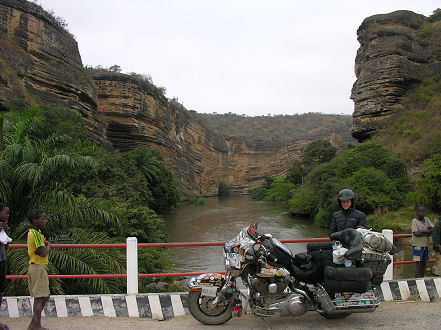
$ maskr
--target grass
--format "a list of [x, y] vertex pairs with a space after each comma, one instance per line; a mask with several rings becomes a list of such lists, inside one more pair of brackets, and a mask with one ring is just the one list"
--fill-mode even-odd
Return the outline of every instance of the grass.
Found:
[[[416, 217], [416, 213], [414, 207], [409, 207], [395, 211], [389, 212], [383, 215], [369, 215], [367, 218], [367, 223], [369, 228], [372, 228], [376, 231], [380, 232], [384, 229], [389, 229], [393, 230], [394, 234], [411, 234], [411, 223], [412, 219]], [[430, 212], [429, 211], [426, 215], [430, 220], [434, 225], [437, 221], [438, 215]]]
[[405, 106], [403, 111], [396, 116], [395, 120], [385, 127], [373, 137], [373, 141], [383, 145], [389, 150], [395, 153], [400, 153], [404, 159], [412, 165], [420, 163], [432, 154], [439, 152], [441, 145], [440, 139], [441, 135], [441, 113], [440, 109], [441, 105], [441, 80], [434, 78], [428, 78], [423, 81], [421, 85], [412, 90], [402, 102]]
[[195, 205], [205, 205], [206, 203], [206, 199], [204, 198], [192, 198], [188, 201], [192, 204]]

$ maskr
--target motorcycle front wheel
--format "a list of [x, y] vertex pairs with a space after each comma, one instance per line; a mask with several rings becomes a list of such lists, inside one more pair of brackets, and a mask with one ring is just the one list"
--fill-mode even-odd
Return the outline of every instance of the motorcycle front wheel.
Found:
[[231, 319], [232, 315], [233, 307], [231, 303], [227, 303], [226, 305], [218, 304], [212, 307], [211, 302], [216, 298], [212, 297], [201, 296], [201, 291], [190, 291], [188, 297], [188, 306], [189, 310], [193, 317], [202, 323], [209, 325], [219, 325], [224, 323]]

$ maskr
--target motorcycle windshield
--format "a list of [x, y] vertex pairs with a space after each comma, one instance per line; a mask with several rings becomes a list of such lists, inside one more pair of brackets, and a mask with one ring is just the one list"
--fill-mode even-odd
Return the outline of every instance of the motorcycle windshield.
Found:
[[256, 242], [255, 241], [251, 239], [247, 233], [247, 231], [248, 227], [245, 227], [239, 232], [237, 236], [226, 243], [225, 244], [225, 251], [230, 252], [236, 252], [238, 251], [233, 251], [234, 248], [240, 248], [246, 245], [251, 245]]

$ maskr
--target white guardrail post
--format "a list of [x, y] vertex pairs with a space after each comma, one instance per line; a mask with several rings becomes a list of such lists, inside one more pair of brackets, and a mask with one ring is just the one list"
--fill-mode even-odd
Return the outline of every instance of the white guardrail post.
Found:
[[127, 249], [126, 247], [127, 273], [127, 294], [138, 294], [138, 260], [137, 241], [137, 237], [129, 237], [126, 239]]
[[[384, 274], [383, 279], [386, 280], [393, 280], [393, 264], [394, 258], [392, 254], [391, 256], [392, 262], [389, 264]], [[389, 229], [383, 229], [382, 232], [382, 233], [393, 245], [393, 231]]]

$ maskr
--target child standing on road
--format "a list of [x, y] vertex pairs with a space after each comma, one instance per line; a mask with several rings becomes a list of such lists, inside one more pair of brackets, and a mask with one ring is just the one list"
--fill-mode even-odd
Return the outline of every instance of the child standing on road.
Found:
[[28, 283], [30, 295], [34, 298], [33, 314], [34, 314], [30, 324], [27, 330], [42, 329], [41, 322], [41, 314], [44, 307], [50, 296], [48, 274], [47, 270], [49, 250], [50, 250], [50, 243], [46, 240], [41, 232], [46, 226], [46, 215], [42, 210], [34, 209], [28, 213], [28, 218], [31, 223], [27, 238], [28, 254], [30, 258], [28, 270]]

